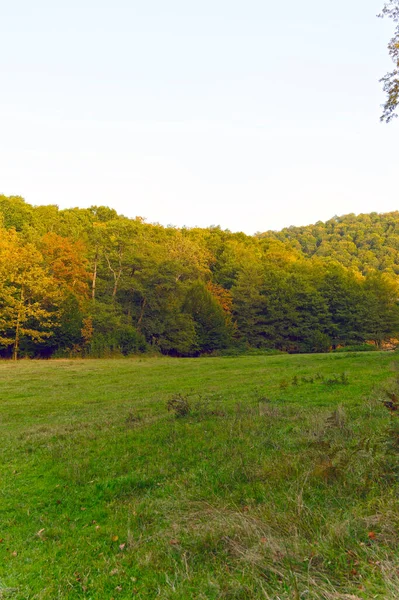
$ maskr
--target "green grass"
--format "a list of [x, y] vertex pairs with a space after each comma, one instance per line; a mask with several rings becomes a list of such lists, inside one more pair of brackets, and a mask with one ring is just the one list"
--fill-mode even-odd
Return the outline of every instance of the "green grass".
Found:
[[[365, 352], [346, 354], [187, 359], [139, 359], [0, 363], [0, 598], [27, 599], [225, 599], [394, 599], [399, 597], [399, 564], [398, 453], [393, 446], [392, 418], [380, 401], [396, 372], [394, 353]], [[166, 409], [168, 401], [178, 393], [189, 402], [190, 413], [180, 419]]]

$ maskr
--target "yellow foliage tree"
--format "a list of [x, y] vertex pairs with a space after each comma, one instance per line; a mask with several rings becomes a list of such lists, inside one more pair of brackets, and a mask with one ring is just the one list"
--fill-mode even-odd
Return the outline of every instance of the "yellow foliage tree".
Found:
[[51, 336], [60, 316], [60, 308], [61, 294], [54, 279], [46, 271], [41, 253], [31, 244], [23, 245], [15, 230], [6, 230], [0, 227], [0, 346], [12, 347], [13, 358], [17, 360], [21, 339], [27, 338], [35, 342], [40, 343]]

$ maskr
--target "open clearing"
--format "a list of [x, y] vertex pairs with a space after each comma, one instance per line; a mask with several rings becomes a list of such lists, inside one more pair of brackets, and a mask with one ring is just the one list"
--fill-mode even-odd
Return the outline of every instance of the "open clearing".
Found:
[[[253, 356], [235, 358], [24, 361], [0, 363], [0, 477], [0, 598], [27, 599], [213, 599], [344, 599], [369, 598], [394, 599], [399, 597], [399, 556], [398, 461], [394, 418], [382, 404], [385, 389], [392, 389], [398, 357], [395, 353], [372, 352], [352, 354]], [[167, 408], [168, 400], [180, 393], [177, 406], [190, 413], [179, 417]]]

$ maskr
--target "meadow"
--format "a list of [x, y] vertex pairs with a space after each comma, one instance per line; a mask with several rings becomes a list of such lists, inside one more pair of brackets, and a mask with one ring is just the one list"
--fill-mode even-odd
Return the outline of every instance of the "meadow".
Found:
[[0, 367], [0, 597], [15, 600], [96, 599], [270, 599], [395, 599], [399, 598], [398, 418], [383, 405], [397, 385], [398, 356], [392, 352], [365, 352], [310, 355], [289, 355], [188, 359], [148, 358], [105, 360], [1, 361]]

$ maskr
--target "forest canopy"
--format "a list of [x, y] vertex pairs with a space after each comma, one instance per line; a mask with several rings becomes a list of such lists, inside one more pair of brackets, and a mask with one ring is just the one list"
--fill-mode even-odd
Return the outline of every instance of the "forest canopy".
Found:
[[176, 228], [147, 223], [141, 218], [129, 219], [106, 207], [76, 208], [61, 210], [56, 206], [31, 206], [20, 197], [0, 196], [0, 357], [117, 356], [153, 352], [176, 356], [197, 356], [201, 354], [254, 349], [293, 352], [324, 352], [338, 347], [372, 343], [377, 348], [386, 341], [399, 336], [398, 278], [399, 271], [399, 213], [337, 216], [324, 223], [249, 236], [215, 227], [203, 228]]

